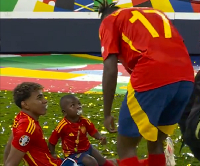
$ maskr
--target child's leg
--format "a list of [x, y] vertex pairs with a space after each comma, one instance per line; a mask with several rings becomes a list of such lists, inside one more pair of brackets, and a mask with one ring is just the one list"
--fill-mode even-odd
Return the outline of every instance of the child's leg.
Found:
[[98, 150], [92, 147], [91, 156], [93, 156], [96, 160], [99, 166], [114, 166], [114, 165], [111, 161], [107, 160], [102, 156]]
[[82, 158], [82, 164], [85, 166], [98, 166], [97, 160], [93, 157], [87, 154], [83, 156], [85, 157]]
[[[144, 159], [139, 160], [140, 166], [148, 166], [148, 158]], [[120, 166], [119, 165], [120, 160], [118, 159], [113, 159], [109, 160], [116, 166]]]
[[78, 165], [79, 166], [98, 166], [98, 164], [95, 158], [90, 155], [91, 153], [91, 149], [87, 149], [89, 150], [81, 153], [75, 154], [70, 155], [69, 158], [71, 158], [76, 161], [76, 162]]

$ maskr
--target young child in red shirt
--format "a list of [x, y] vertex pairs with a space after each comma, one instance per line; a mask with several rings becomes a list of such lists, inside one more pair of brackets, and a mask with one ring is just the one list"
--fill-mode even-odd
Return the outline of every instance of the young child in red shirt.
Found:
[[56, 156], [55, 151], [55, 147], [59, 139], [60, 138], [61, 138], [62, 144], [62, 150], [63, 148], [65, 158], [69, 157], [75, 160], [79, 166], [99, 166], [97, 165], [106, 166], [114, 166], [111, 162], [107, 160], [91, 145], [87, 136], [87, 134], [100, 141], [101, 145], [106, 144], [106, 138], [101, 136], [97, 130], [92, 122], [88, 119], [82, 116], [81, 117], [82, 111], [82, 106], [78, 98], [73, 95], [66, 95], [61, 98], [60, 102], [60, 106], [62, 110], [64, 117], [59, 123], [52, 133], [52, 134], [49, 139], [49, 148], [51, 152], [52, 155]]

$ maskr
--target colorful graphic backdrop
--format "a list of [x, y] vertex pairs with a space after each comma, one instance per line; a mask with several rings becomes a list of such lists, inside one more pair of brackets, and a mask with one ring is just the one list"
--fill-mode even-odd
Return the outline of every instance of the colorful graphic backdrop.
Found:
[[[45, 87], [45, 91], [54, 92], [84, 93], [102, 93], [102, 84], [101, 86], [103, 69], [102, 58], [100, 57], [84, 55], [56, 55], [34, 56], [20, 56], [15, 57], [4, 57], [0, 59], [0, 70], [1, 74], [0, 79], [0, 90], [13, 90], [16, 85], [22, 82], [26, 81], [37, 82], [41, 84]], [[129, 74], [125, 70], [123, 66], [119, 64], [118, 69], [118, 80], [116, 92], [118, 94], [125, 94], [126, 90], [127, 83], [129, 82]], [[195, 71], [200, 70], [200, 60], [199, 56], [191, 57], [191, 58]]]
[[[0, 11], [9, 11], [40, 12], [59, 12], [76, 11], [85, 12], [85, 11], [89, 12], [94, 11], [93, 9], [94, 1], [92, 0], [1, 0]], [[198, 4], [199, 0], [193, 0], [191, 4], [191, 0], [119, 0], [118, 5], [122, 7], [141, 6], [147, 7], [151, 7], [162, 10], [162, 11], [167, 12], [200, 12], [200, 4]], [[112, 0], [108, 0], [108, 2], [112, 2]], [[192, 3], [195, 2], [197, 3]]]

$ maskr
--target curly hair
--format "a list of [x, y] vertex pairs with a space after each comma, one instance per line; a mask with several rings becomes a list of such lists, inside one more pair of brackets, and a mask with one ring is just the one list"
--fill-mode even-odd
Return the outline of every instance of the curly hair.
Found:
[[108, 4], [108, 1], [107, 0], [103, 0], [102, 2], [99, 0], [94, 0], [100, 4], [98, 6], [94, 6], [94, 9], [98, 11], [99, 14], [101, 14], [101, 20], [102, 20], [107, 16], [115, 11], [119, 9], [119, 7], [115, 6], [117, 4], [113, 2], [113, 3]]
[[13, 96], [15, 104], [20, 108], [22, 108], [21, 106], [21, 102], [27, 99], [31, 96], [31, 93], [36, 91], [44, 89], [43, 88], [43, 86], [37, 83], [31, 82], [24, 82], [16, 86], [13, 92]]

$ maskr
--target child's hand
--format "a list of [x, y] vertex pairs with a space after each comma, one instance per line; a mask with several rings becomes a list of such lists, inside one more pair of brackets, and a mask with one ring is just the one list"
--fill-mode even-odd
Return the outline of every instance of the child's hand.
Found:
[[106, 145], [107, 143], [106, 137], [101, 137], [100, 140], [100, 144], [102, 145]]

